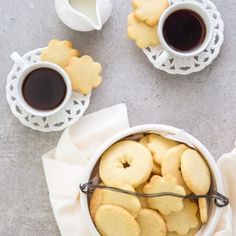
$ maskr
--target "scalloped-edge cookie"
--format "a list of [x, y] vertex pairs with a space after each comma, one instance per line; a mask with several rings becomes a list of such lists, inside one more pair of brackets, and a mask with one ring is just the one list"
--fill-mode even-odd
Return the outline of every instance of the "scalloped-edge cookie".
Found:
[[184, 207], [181, 211], [177, 212], [174, 212], [168, 215], [163, 216], [166, 222], [168, 231], [171, 232], [175, 232], [180, 235], [186, 235], [189, 231], [191, 229], [198, 227], [199, 223], [199, 221], [197, 217], [198, 207], [196, 203], [187, 199], [185, 199], [184, 202]]
[[[161, 177], [157, 175], [154, 175], [151, 179], [149, 183], [146, 184], [143, 188], [143, 192], [147, 194], [155, 193], [170, 192], [185, 195], [185, 191], [183, 187], [177, 184], [177, 180], [173, 177], [171, 176], [167, 176]], [[174, 212], [181, 211], [183, 208], [183, 199], [181, 198], [177, 198], [170, 196], [163, 196], [165, 197], [147, 198], [147, 201], [150, 208], [158, 210], [161, 214], [166, 215], [171, 214], [169, 213]]]
[[100, 160], [99, 173], [103, 183], [108, 186], [112, 186], [118, 183], [123, 183], [128, 184], [135, 188], [146, 181], [149, 177], [151, 173], [153, 166], [153, 159], [150, 151], [141, 144], [135, 141], [125, 140], [127, 141], [120, 141], [114, 144], [109, 148], [105, 151]]
[[79, 58], [77, 57], [73, 57], [70, 59], [69, 64], [65, 69], [71, 81], [73, 91], [78, 91], [83, 94], [85, 94], [85, 95], [90, 93], [92, 89], [97, 87], [101, 84], [102, 80], [101, 74], [102, 72], [102, 68], [100, 64], [93, 61], [93, 59], [89, 56], [86, 55]]
[[72, 42], [68, 41], [62, 41], [55, 39], [54, 39], [50, 41], [47, 48], [43, 50], [40, 56], [41, 61], [45, 61], [53, 63], [63, 68], [67, 67], [71, 58], [77, 56], [80, 54], [78, 50], [74, 49], [73, 48]]
[[134, 217], [127, 211], [124, 209], [118, 206], [112, 205], [103, 205], [99, 207], [95, 216], [95, 223], [98, 230], [102, 236], [119, 236], [123, 235], [128, 236], [139, 236], [140, 234], [140, 228]]
[[152, 26], [156, 25], [160, 18], [162, 13], [169, 7], [169, 3], [168, 0], [133, 0], [133, 4], [135, 16], [141, 21], [143, 21], [149, 25]]
[[179, 145], [179, 143], [170, 139], [168, 139], [160, 135], [154, 134], [150, 134], [148, 137], [148, 147], [151, 152], [152, 152], [155, 162], [161, 165], [161, 162], [164, 155], [166, 151], [175, 146]]
[[142, 49], [151, 46], [155, 46], [159, 44], [159, 40], [157, 34], [157, 27], [155, 26], [150, 26], [145, 23], [138, 20], [136, 18], [133, 12], [128, 17], [128, 25], [127, 32], [129, 39], [130, 39], [135, 41], [137, 46]]
[[182, 176], [181, 169], [180, 170], [181, 164], [181, 157], [184, 151], [188, 149], [188, 148], [189, 147], [184, 144], [179, 144], [179, 145], [169, 149], [164, 155], [162, 159], [161, 169], [162, 175], [163, 176], [169, 175], [174, 177], [175, 178], [176, 178], [178, 184], [184, 188], [186, 192], [186, 194], [190, 194], [192, 192], [191, 191], [187, 186]]
[[141, 209], [136, 219], [141, 231], [140, 236], [166, 236], [167, 228], [166, 229], [166, 224], [164, 220], [158, 212], [157, 214], [157, 211], [149, 209]]
[[182, 175], [185, 181], [185, 182], [191, 191], [195, 194], [199, 194], [199, 195], [203, 194], [207, 194], [210, 188], [211, 181], [211, 177], [209, 169], [205, 161], [201, 155], [195, 150], [189, 148], [185, 151], [183, 153], [181, 159], [181, 169]]

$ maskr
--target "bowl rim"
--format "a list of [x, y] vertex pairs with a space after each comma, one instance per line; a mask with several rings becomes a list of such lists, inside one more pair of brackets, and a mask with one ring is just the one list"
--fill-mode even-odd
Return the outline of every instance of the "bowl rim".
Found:
[[[143, 124], [145, 125], [140, 125], [129, 128], [122, 131], [114, 135], [107, 140], [97, 151], [92, 157], [89, 162], [83, 179], [84, 183], [89, 181], [92, 171], [97, 162], [101, 156], [111, 145], [128, 136], [138, 133], [145, 132], [149, 133], [162, 132], [166, 132], [174, 134], [182, 130], [171, 126], [159, 124]], [[192, 143], [201, 153], [204, 157], [208, 164], [211, 170], [211, 174], [214, 176], [216, 188], [218, 192], [224, 194], [223, 183], [222, 177], [218, 168], [216, 161], [206, 147], [196, 138], [185, 131]], [[88, 203], [87, 195], [81, 192], [80, 193], [81, 207], [84, 214], [84, 217], [86, 221], [90, 231], [93, 236], [98, 236], [100, 235], [97, 230], [90, 215]], [[207, 235], [212, 235], [219, 221], [222, 212], [222, 208], [217, 207], [213, 216], [207, 225], [207, 231], [203, 233]]]

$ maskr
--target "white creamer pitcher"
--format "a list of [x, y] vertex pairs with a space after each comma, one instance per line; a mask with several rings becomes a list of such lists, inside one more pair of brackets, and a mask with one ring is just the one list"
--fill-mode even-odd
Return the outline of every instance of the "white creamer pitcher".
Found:
[[112, 0], [55, 0], [55, 5], [57, 13], [60, 19], [69, 27], [75, 30], [80, 31], [85, 31], [100, 30], [105, 22], [107, 21], [111, 14], [112, 8]]

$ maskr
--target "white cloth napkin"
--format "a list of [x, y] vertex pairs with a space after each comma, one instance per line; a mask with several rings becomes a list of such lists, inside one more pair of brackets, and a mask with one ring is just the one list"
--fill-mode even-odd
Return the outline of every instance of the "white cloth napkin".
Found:
[[69, 128], [65, 130], [60, 139], [56, 148], [43, 156], [42, 158], [46, 179], [48, 186], [50, 200], [55, 218], [62, 236], [91, 236], [87, 227], [83, 219], [83, 214], [81, 210], [79, 198], [79, 186], [81, 178], [83, 178], [84, 168], [93, 154], [98, 148], [102, 144], [113, 135], [123, 130], [127, 129], [129, 125], [126, 106], [123, 103], [82, 117], [80, 120]]
[[[55, 218], [62, 236], [92, 236], [89, 231], [84, 221], [79, 198], [79, 185], [84, 173], [84, 169], [91, 157], [101, 144], [102, 144], [113, 135], [123, 130], [127, 129], [129, 126], [126, 107], [123, 103], [82, 117], [79, 121], [66, 130], [65, 130], [60, 139], [56, 148], [43, 156], [42, 158], [46, 179], [48, 186], [50, 200]], [[236, 170], [236, 147], [232, 152], [223, 156], [218, 162], [219, 167], [223, 177], [227, 195], [231, 200], [231, 207], [225, 208], [220, 222], [213, 236], [231, 236], [236, 235], [236, 200], [234, 203], [232, 199], [236, 199], [236, 176], [234, 173]]]
[[235, 176], [236, 168], [236, 140], [235, 142], [233, 151], [227, 154], [224, 154], [218, 161], [218, 166], [222, 175], [223, 179], [226, 196], [228, 196], [230, 200], [230, 205], [223, 209], [223, 211], [221, 219], [214, 235], [215, 236], [235, 236], [236, 234], [236, 174]]

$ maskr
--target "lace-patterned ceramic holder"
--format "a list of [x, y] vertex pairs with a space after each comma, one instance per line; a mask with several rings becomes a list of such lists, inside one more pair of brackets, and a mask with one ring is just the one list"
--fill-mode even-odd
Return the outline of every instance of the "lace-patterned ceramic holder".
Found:
[[223, 33], [224, 29], [224, 25], [220, 14], [217, 10], [216, 6], [212, 2], [208, 0], [187, 0], [189, 1], [181, 0], [169, 0], [171, 6], [176, 3], [187, 2], [194, 2], [198, 3], [201, 7], [205, 9], [208, 15], [212, 25], [213, 29], [213, 33], [212, 38], [209, 44], [205, 50], [199, 54], [195, 56], [189, 57], [179, 57], [171, 55], [163, 64], [158, 63], [157, 59], [164, 51], [163, 46], [159, 45], [155, 47], [149, 47], [144, 49], [143, 51], [155, 68], [159, 69], [171, 74], [180, 74], [184, 75], [203, 70], [207, 66], [211, 64], [214, 59], [218, 56], [219, 52], [224, 40], [224, 36]]
[[[55, 114], [47, 117], [41, 117], [32, 115], [26, 112], [20, 105], [16, 95], [16, 82], [20, 74], [22, 69], [15, 64], [9, 74], [7, 79], [6, 92], [7, 101], [10, 107], [13, 114], [19, 119], [22, 124], [35, 130], [46, 132], [55, 131], [60, 131], [70, 126], [82, 116], [88, 107], [90, 99], [90, 94], [85, 96], [77, 92], [73, 92], [72, 96], [68, 103], [61, 110]], [[37, 49], [29, 52], [22, 57], [27, 63], [32, 64], [40, 61], [40, 55], [43, 48]]]

